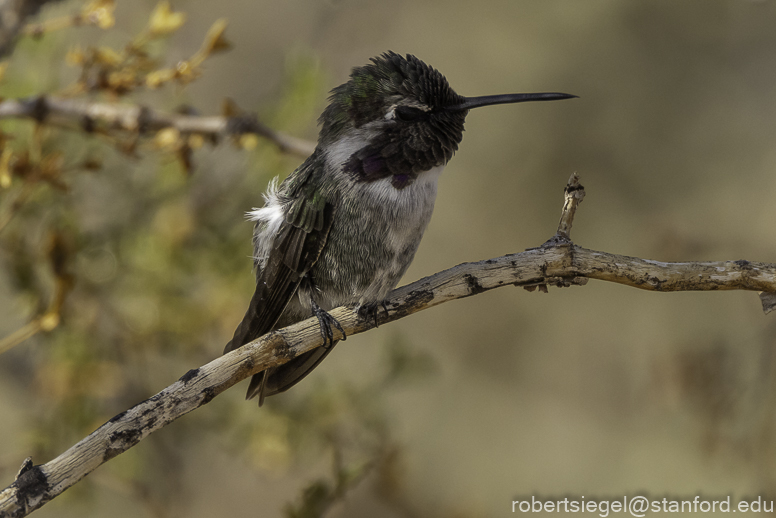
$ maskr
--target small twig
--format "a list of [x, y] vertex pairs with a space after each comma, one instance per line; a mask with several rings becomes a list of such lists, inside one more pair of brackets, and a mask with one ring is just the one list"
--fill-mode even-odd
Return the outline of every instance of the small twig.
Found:
[[2, 354], [39, 333], [44, 328], [42, 323], [43, 317], [36, 317], [27, 323], [0, 339], [0, 354]]
[[584, 188], [579, 182], [579, 176], [575, 171], [571, 176], [564, 191], [564, 204], [561, 217], [558, 226], [557, 234], [566, 239], [570, 239], [570, 233], [577, 208], [584, 198], [585, 194]]
[[571, 176], [564, 190], [564, 203], [556, 234], [541, 246], [543, 247], [554, 246], [571, 243], [570, 234], [577, 208], [584, 198], [585, 194], [584, 188], [579, 182], [579, 176], [575, 171]]

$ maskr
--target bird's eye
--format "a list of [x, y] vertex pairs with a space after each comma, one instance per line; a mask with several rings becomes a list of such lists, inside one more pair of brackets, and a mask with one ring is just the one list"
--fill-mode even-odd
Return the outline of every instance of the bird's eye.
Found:
[[397, 106], [395, 109], [395, 118], [402, 121], [407, 122], [412, 122], [422, 120], [427, 117], [427, 112], [424, 111], [418, 108], [406, 106]]

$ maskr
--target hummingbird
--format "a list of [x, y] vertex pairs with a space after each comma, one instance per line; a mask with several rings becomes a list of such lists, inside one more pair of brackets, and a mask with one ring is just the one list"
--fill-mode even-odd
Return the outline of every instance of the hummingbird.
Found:
[[412, 55], [403, 56], [390, 51], [372, 59], [368, 65], [353, 68], [348, 81], [330, 91], [329, 103], [318, 120], [320, 130], [317, 145], [311, 156], [280, 184], [274, 178], [264, 195], [264, 206], [248, 212], [249, 219], [255, 222], [253, 237], [253, 260], [256, 273], [256, 288], [246, 313], [223, 353], [229, 352], [269, 332], [315, 316], [325, 343], [279, 366], [269, 368], [253, 376], [245, 399], [257, 397], [260, 407], [265, 397], [286, 391], [307, 375], [329, 354], [336, 343], [333, 329], [337, 328], [345, 339], [341, 324], [327, 312], [340, 305], [350, 305], [377, 324], [380, 305], [387, 312], [385, 298], [394, 289], [412, 261], [434, 210], [438, 178], [462, 141], [465, 119], [469, 110], [487, 105], [568, 99], [577, 96], [561, 93], [527, 93], [466, 97], [457, 94], [440, 72]]

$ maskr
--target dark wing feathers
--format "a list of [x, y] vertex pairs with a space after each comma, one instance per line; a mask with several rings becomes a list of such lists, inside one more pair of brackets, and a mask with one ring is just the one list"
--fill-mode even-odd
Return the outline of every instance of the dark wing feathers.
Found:
[[[320, 217], [316, 214], [312, 214], [308, 221], [320, 223], [320, 228], [316, 230], [316, 225], [307, 225], [308, 230], [302, 226], [296, 226], [287, 220], [282, 224], [265, 265], [258, 273], [255, 293], [244, 318], [224, 352], [228, 352], [237, 348], [272, 330], [289, 302], [294, 295], [303, 277], [314, 265], [321, 253], [333, 221], [334, 206], [329, 203], [323, 203], [320, 210]], [[303, 199], [295, 203], [304, 203]]]
[[[257, 273], [256, 290], [244, 317], [224, 351], [229, 352], [273, 330], [286, 307], [296, 292], [303, 278], [317, 261], [326, 242], [333, 221], [334, 205], [328, 201], [308, 183], [310, 167], [307, 162], [297, 173], [288, 179], [284, 191], [290, 199], [285, 221], [281, 225], [265, 264]], [[289, 362], [294, 367], [280, 370], [277, 379], [271, 379], [268, 384], [266, 378], [271, 377], [275, 369], [270, 369], [254, 376], [249, 388], [248, 398], [258, 395], [265, 396], [265, 385], [271, 394], [284, 390], [311, 370], [326, 354], [317, 351], [315, 354], [307, 354]]]

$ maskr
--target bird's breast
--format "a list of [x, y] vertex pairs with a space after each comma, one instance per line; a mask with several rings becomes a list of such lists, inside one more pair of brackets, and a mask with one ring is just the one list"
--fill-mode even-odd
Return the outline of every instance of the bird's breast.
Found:
[[357, 196], [363, 196], [374, 212], [379, 212], [387, 223], [384, 237], [395, 250], [400, 250], [410, 243], [419, 241], [431, 218], [437, 193], [437, 183], [444, 166], [439, 166], [428, 171], [421, 173], [411, 184], [399, 188], [395, 186], [397, 182], [393, 176], [369, 183], [356, 184], [355, 188], [358, 192]]
[[335, 305], [347, 303], [373, 303], [384, 299], [397, 284], [411, 263], [432, 214], [437, 191], [437, 182], [443, 166], [419, 174], [413, 183], [399, 190], [393, 186], [391, 176], [372, 182], [353, 182], [342, 195], [339, 201], [331, 234], [313, 274], [316, 284], [323, 288], [322, 292], [333, 295], [331, 303]]

